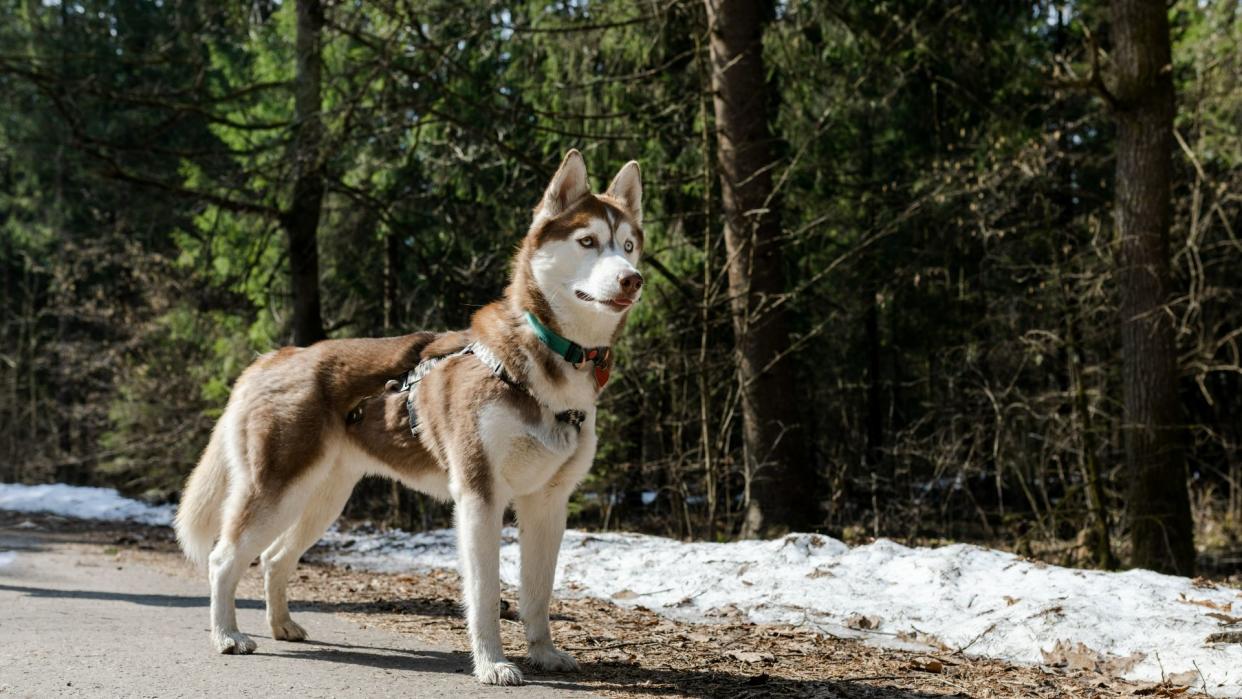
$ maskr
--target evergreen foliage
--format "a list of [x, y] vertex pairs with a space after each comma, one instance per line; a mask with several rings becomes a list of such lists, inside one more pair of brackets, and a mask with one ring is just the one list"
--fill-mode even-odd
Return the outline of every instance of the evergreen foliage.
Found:
[[[837, 535], [970, 539], [1001, 544], [1063, 562], [1111, 566], [1126, 553], [1127, 510], [1113, 172], [1116, 131], [1106, 88], [1114, 78], [1106, 2], [776, 2], [762, 41], [777, 150], [770, 171], [779, 198], [784, 292], [768, 301], [784, 311], [790, 330], [781, 360], [795, 377], [796, 449], [814, 464], [819, 528]], [[568, 147], [580, 148], [597, 177], [632, 157], [644, 166], [648, 293], [629, 321], [601, 412], [599, 457], [574, 506], [579, 526], [637, 528], [689, 538], [729, 538], [743, 529], [747, 476], [717, 159], [707, 12], [699, 0], [560, 2], [383, 0], [324, 4], [321, 161], [325, 189], [317, 235], [322, 322], [331, 338], [457, 328], [505, 286], [507, 261], [552, 170]], [[295, 3], [109, 0], [70, 3], [0, 0], [0, 421], [0, 479], [109, 484], [156, 499], [173, 499], [227, 399], [229, 385], [256, 354], [292, 342], [290, 260], [284, 232], [294, 200], [297, 154]], [[1226, 0], [1178, 0], [1169, 8], [1176, 103], [1171, 242], [1173, 298], [1164, 307], [1174, 329], [1190, 491], [1201, 552], [1238, 547], [1242, 528], [1242, 7]], [[350, 512], [417, 528], [445, 523], [447, 509], [365, 482]]]

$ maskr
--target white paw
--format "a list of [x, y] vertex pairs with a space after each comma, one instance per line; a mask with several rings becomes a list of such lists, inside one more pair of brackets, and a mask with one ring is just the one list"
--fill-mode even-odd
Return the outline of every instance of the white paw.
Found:
[[579, 664], [573, 656], [549, 644], [538, 644], [530, 646], [528, 653], [527, 662], [534, 667], [543, 670], [553, 672], [577, 672], [581, 670]]
[[481, 667], [476, 668], [475, 675], [481, 683], [489, 685], [506, 686], [518, 686], [523, 684], [523, 675], [515, 664], [508, 661], [485, 664]]
[[291, 619], [285, 619], [284, 621], [271, 623], [270, 626], [273, 638], [277, 640], [282, 640], [294, 642], [305, 640], [308, 636], [306, 630]]
[[212, 635], [213, 644], [219, 653], [240, 655], [253, 653], [257, 645], [251, 638], [238, 631], [215, 631]]

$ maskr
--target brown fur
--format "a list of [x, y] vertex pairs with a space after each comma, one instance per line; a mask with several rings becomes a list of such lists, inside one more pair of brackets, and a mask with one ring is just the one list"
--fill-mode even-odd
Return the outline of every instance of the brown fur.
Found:
[[406, 403], [406, 393], [398, 390], [390, 390], [366, 398], [360, 403], [361, 415], [360, 422], [347, 426], [346, 433], [354, 443], [376, 459], [388, 465], [400, 476], [416, 478], [429, 470], [439, 468], [436, 459], [409, 430]]
[[315, 463], [321, 453], [328, 431], [344, 429], [345, 416], [364, 398], [381, 392], [388, 380], [417, 364], [423, 350], [438, 338], [434, 333], [420, 332], [394, 338], [330, 340], [305, 348], [285, 348], [263, 356], [240, 377], [237, 385], [248, 397], [253, 396], [241, 425], [253, 483], [258, 494], [279, 493]]
[[486, 458], [477, 426], [477, 408], [483, 396], [491, 397], [497, 383], [503, 384], [481, 363], [470, 357], [457, 357], [448, 360], [425, 378], [419, 388], [416, 403], [424, 439], [441, 456], [441, 463], [450, 464], [455, 458], [465, 468], [460, 477], [465, 488], [487, 499], [491, 491], [491, 466]]

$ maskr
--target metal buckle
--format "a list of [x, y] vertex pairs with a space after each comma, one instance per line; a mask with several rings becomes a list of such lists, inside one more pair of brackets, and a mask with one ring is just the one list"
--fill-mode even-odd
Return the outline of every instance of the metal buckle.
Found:
[[576, 428], [580, 427], [585, 420], [586, 416], [584, 411], [574, 409], [570, 409], [554, 415], [557, 421], [566, 423]]

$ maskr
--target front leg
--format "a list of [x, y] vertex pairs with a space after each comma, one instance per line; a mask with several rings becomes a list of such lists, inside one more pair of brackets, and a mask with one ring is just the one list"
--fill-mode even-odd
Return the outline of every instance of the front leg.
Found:
[[455, 510], [461, 573], [469, 636], [471, 641], [475, 676], [481, 683], [495, 685], [520, 685], [524, 682], [520, 670], [504, 657], [499, 626], [500, 602], [499, 551], [504, 505], [494, 493], [461, 492], [456, 499]]
[[555, 491], [537, 493], [517, 498], [514, 503], [518, 521], [521, 562], [520, 614], [525, 626], [528, 649], [528, 660], [531, 665], [549, 671], [578, 671], [580, 666], [572, 656], [556, 648], [551, 639], [549, 620], [549, 603], [555, 575], [557, 558], [566, 523], [567, 494]]

